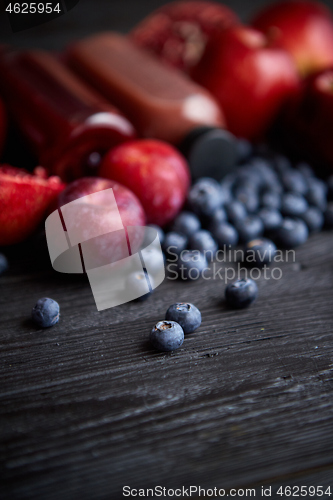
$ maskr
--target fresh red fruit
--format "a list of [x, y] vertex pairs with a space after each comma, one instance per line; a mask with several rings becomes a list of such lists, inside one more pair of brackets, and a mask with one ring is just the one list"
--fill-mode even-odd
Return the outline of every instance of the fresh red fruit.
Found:
[[238, 26], [224, 31], [208, 44], [206, 51], [199, 64], [193, 72], [193, 78], [209, 90], [217, 99], [225, 113], [228, 129], [233, 133], [238, 136], [253, 140], [261, 139], [290, 94], [297, 90], [299, 85], [298, 76], [292, 60], [286, 52], [279, 49], [271, 48], [269, 41], [262, 33], [246, 27]]
[[133, 191], [140, 200], [145, 210], [148, 222], [163, 226], [174, 218], [181, 208], [185, 201], [190, 182], [190, 175], [186, 161], [178, 151], [170, 145], [161, 141], [147, 139], [128, 142], [111, 149], [104, 157], [99, 173], [100, 176], [118, 181]]
[[170, 3], [156, 10], [136, 27], [131, 34], [132, 39], [140, 46], [155, 54], [163, 61], [182, 70], [187, 71], [196, 65], [200, 59], [210, 37], [232, 25], [238, 24], [238, 18], [235, 13], [226, 6], [214, 2], [189, 0]]
[[256, 16], [252, 23], [255, 28], [265, 33], [274, 37], [274, 46], [283, 48], [289, 52], [293, 58], [301, 75], [305, 76], [310, 73], [326, 68], [333, 64], [333, 16], [327, 7], [319, 2], [308, 1], [304, 0], [287, 0], [266, 7]]
[[[143, 231], [136, 226], [144, 226], [146, 221], [144, 210], [138, 198], [126, 187], [113, 180], [91, 177], [85, 177], [72, 182], [62, 192], [58, 199], [58, 208], [62, 207], [75, 200], [94, 193], [99, 193], [98, 199], [86, 200], [79, 204], [70, 217], [66, 217], [63, 211], [65, 226], [71, 238], [72, 231], [76, 234], [82, 234], [84, 238], [78, 242], [89, 241], [88, 245], [82, 246], [85, 264], [92, 268], [118, 261], [125, 258], [129, 255], [127, 241], [128, 227], [132, 225], [129, 241], [132, 254], [137, 251], [142, 241]], [[110, 194], [104, 190], [112, 188], [118, 211], [110, 200]], [[122, 227], [117, 227], [117, 221], [120, 214]]]
[[115, 181], [97, 177], [83, 177], [67, 185], [67, 186], [58, 197], [58, 208], [68, 203], [84, 196], [112, 188], [119, 212], [124, 226], [143, 226], [145, 223], [145, 215], [141, 204], [137, 196], [126, 187]]
[[7, 125], [6, 121], [6, 117], [4, 105], [0, 98], [0, 154], [1, 154], [3, 147], [5, 139], [6, 129], [6, 125]]
[[304, 80], [301, 92], [295, 97], [286, 110], [280, 123], [279, 136], [291, 152], [309, 161], [320, 168], [327, 167], [332, 171], [333, 165], [333, 68], [331, 68], [310, 76]]
[[20, 242], [32, 234], [42, 221], [48, 207], [65, 187], [61, 182], [59, 178], [55, 176], [47, 178], [44, 170], [40, 166], [33, 175], [22, 169], [15, 168], [7, 165], [2, 165], [0, 168], [0, 245], [8, 245]]

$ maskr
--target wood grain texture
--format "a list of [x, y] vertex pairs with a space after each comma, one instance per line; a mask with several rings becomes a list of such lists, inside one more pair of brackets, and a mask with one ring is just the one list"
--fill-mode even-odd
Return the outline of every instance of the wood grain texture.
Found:
[[[1, 329], [0, 365], [0, 427], [3, 438], [1, 452], [3, 498], [26, 499], [121, 498], [122, 485], [137, 487], [194, 485], [229, 488], [263, 484], [333, 484], [333, 458], [332, 339], [333, 323], [332, 282], [333, 272], [332, 233], [323, 233], [312, 238], [296, 252], [296, 262], [282, 263], [283, 278], [279, 281], [258, 279], [260, 298], [250, 309], [242, 311], [228, 311], [223, 301], [225, 283], [220, 280], [203, 280], [191, 283], [166, 280], [146, 303], [131, 303], [98, 313], [89, 286], [84, 277], [65, 276], [52, 271], [46, 255], [31, 244], [16, 248], [11, 256], [11, 272], [0, 279]], [[196, 333], [187, 336], [181, 349], [171, 354], [156, 353], [147, 341], [150, 328], [162, 317], [170, 304], [180, 300], [191, 301], [201, 308], [203, 324]], [[50, 330], [36, 330], [27, 318], [34, 303], [40, 296], [51, 296], [61, 304], [61, 322]]]
[[[333, 486], [333, 382], [332, 371], [333, 295], [333, 233], [324, 233], [313, 237], [296, 252], [296, 261], [282, 264], [283, 277], [280, 281], [259, 279], [259, 300], [250, 309], [236, 312], [227, 309], [223, 301], [225, 283], [219, 279], [188, 283], [166, 281], [146, 303], [133, 303], [97, 313], [89, 285], [85, 277], [65, 276], [52, 271], [45, 247], [39, 239], [10, 250], [11, 269], [0, 281], [0, 500], [118, 500], [125, 484], [135, 488], [159, 485], [172, 488], [193, 485], [224, 488], [255, 487], [258, 497], [261, 485], [272, 486], [273, 492], [281, 485]], [[65, 16], [44, 25], [13, 35], [5, 16], [0, 17], [0, 41], [20, 46], [59, 50], [73, 39], [104, 29], [129, 30], [152, 9], [166, 2], [162, 0], [81, 0], [78, 6]], [[162, 319], [168, 306], [177, 301], [192, 301], [202, 310], [203, 322], [199, 330], [186, 338], [182, 348], [170, 355], [152, 351], [147, 339], [150, 329], [158, 319]], [[41, 296], [50, 296], [60, 302], [61, 316], [59, 324], [48, 330], [36, 330], [29, 320], [31, 308]], [[226, 4], [236, 9], [244, 20], [267, 0], [226, 0]]]

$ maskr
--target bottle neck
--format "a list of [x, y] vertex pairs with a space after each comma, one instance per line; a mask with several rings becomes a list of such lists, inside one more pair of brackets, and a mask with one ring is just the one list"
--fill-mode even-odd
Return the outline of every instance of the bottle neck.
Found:
[[202, 126], [194, 129], [186, 136], [179, 146], [180, 151], [187, 158], [193, 179], [204, 177], [212, 177], [219, 181], [233, 170], [237, 163], [238, 154], [237, 153], [237, 140], [231, 133], [226, 130], [216, 127]]

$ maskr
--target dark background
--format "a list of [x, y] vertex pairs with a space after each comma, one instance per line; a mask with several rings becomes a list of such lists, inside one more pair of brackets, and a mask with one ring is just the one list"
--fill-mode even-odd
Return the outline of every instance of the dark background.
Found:
[[[160, 6], [169, 2], [158, 0], [125, 0], [121, 1], [107, 0], [81, 0], [74, 9], [62, 16], [43, 25], [18, 33], [12, 34], [7, 16], [2, 13], [0, 21], [0, 42], [10, 43], [23, 47], [38, 47], [46, 49], [59, 50], [63, 49], [70, 41], [80, 37], [86, 36], [99, 30], [117, 30], [125, 33], [132, 29], [135, 25], [149, 13]], [[256, 11], [263, 6], [274, 2], [259, 0], [228, 0], [221, 2], [235, 10], [244, 22], [248, 22]], [[333, 9], [333, 0], [325, 0], [324, 3]]]

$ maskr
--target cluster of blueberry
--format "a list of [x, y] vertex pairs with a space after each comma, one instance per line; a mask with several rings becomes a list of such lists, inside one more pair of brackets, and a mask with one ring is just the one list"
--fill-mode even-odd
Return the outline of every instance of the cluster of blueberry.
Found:
[[193, 333], [201, 324], [201, 313], [197, 307], [190, 303], [175, 303], [169, 307], [166, 313], [165, 320], [159, 321], [152, 329], [150, 333], [150, 341], [155, 349], [166, 352], [176, 350], [184, 343], [184, 334]]
[[[175, 303], [169, 307], [166, 313], [165, 320], [159, 321], [152, 329], [150, 333], [150, 341], [155, 349], [166, 352], [178, 349], [184, 343], [184, 334], [193, 333], [201, 324], [201, 314], [198, 308], [190, 303]], [[225, 297], [227, 305], [236, 309], [246, 308], [254, 302], [258, 295], [258, 289], [256, 283], [250, 279], [240, 279], [232, 283], [228, 284], [225, 290]]]
[[[201, 312], [197, 307], [190, 303], [175, 303], [168, 308], [165, 316], [165, 320], [159, 321], [153, 328], [150, 333], [150, 341], [155, 349], [166, 352], [176, 350], [184, 343], [184, 335], [194, 332], [201, 324]], [[241, 279], [227, 286], [225, 291], [226, 301], [228, 305], [234, 308], [243, 308], [252, 304], [258, 295], [258, 291], [256, 283], [250, 279]], [[48, 328], [58, 323], [60, 315], [60, 306], [55, 300], [45, 297], [38, 300], [32, 311], [31, 316], [34, 323], [41, 328]]]
[[[311, 233], [320, 231], [324, 227], [333, 229], [333, 176], [326, 182], [318, 178], [307, 163], [298, 163], [295, 168], [287, 157], [269, 152], [255, 153], [248, 141], [239, 140], [239, 164], [235, 172], [228, 175], [220, 183], [213, 178], [201, 178], [194, 184], [189, 192], [186, 209], [178, 215], [166, 234], [159, 230], [163, 249], [168, 258], [177, 261], [184, 271], [180, 276], [184, 279], [197, 279], [207, 266], [207, 261], [213, 259], [219, 249], [223, 249], [241, 244], [245, 245], [245, 250], [254, 249], [259, 256], [268, 255], [268, 262], [274, 254], [277, 246], [286, 249], [294, 248], [304, 243]], [[263, 259], [254, 259], [255, 263], [263, 263]], [[192, 273], [193, 268], [198, 272]]]

